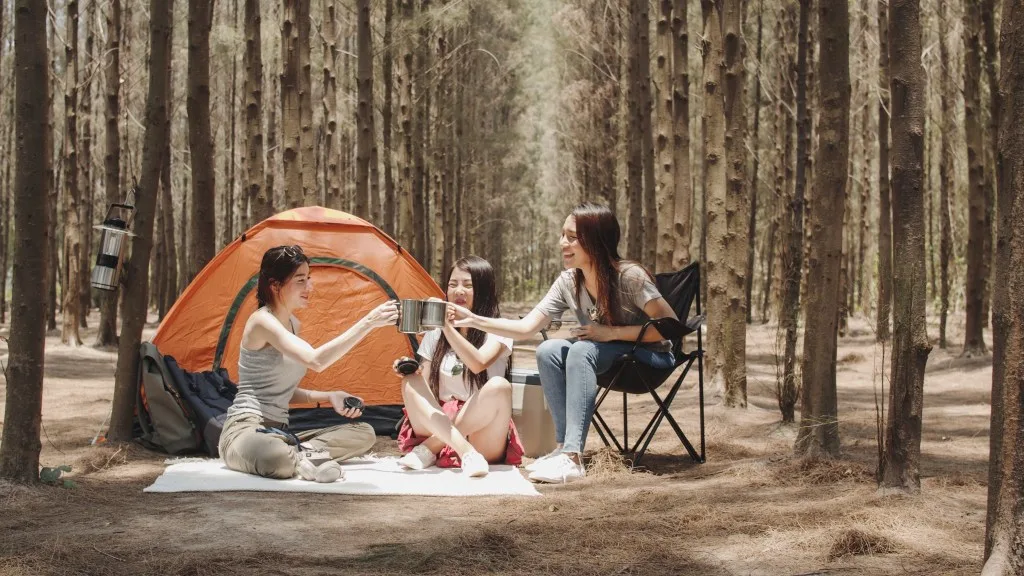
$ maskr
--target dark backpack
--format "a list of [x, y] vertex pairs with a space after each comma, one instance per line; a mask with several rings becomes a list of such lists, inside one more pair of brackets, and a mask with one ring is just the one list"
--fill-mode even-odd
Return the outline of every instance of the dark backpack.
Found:
[[161, 355], [152, 343], [145, 342], [140, 347], [141, 360], [140, 365], [141, 375], [136, 414], [138, 427], [136, 436], [145, 446], [172, 454], [204, 452], [213, 457], [219, 456], [217, 448], [227, 409], [233, 402], [236, 389], [225, 370], [192, 373], [182, 370], [173, 357]]

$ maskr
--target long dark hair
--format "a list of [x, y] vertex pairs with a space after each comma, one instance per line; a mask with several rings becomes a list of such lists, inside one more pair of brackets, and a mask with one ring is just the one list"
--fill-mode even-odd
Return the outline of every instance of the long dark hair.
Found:
[[[488, 317], [498, 317], [500, 313], [494, 270], [488, 261], [475, 255], [471, 255], [460, 259], [445, 274], [442, 285], [446, 291], [453, 272], [457, 269], [469, 272], [473, 286], [473, 301], [472, 312], [478, 315]], [[447, 353], [451, 350], [451, 346], [443, 332], [442, 333], [432, 355], [429, 379], [429, 384], [434, 396], [439, 399], [439, 382], [441, 363]], [[486, 369], [478, 374], [467, 371], [462, 374], [470, 383], [471, 390], [477, 390], [485, 384], [488, 378]], [[476, 348], [480, 348], [486, 340], [486, 333], [470, 327], [466, 335], [467, 340]]]
[[[621, 270], [625, 264], [640, 265], [633, 262], [622, 259], [618, 252], [618, 246], [620, 239], [620, 226], [614, 214], [607, 206], [591, 203], [584, 203], [577, 206], [572, 212], [575, 221], [578, 243], [590, 258], [597, 274], [598, 292], [596, 296], [598, 309], [598, 321], [603, 324], [618, 325], [621, 321], [621, 306], [619, 288]], [[584, 273], [578, 268], [575, 272], [576, 296], [578, 303], [584, 284]]]
[[309, 264], [310, 260], [304, 253], [301, 247], [297, 245], [290, 246], [279, 246], [268, 249], [263, 256], [259, 274], [256, 294], [258, 305], [262, 307], [269, 306], [274, 303], [274, 295], [272, 289], [273, 283], [282, 284], [288, 280], [302, 264]]

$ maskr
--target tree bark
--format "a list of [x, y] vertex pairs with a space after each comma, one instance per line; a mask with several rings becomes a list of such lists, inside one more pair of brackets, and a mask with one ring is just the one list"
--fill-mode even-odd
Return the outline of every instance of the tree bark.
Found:
[[626, 187], [626, 195], [628, 202], [627, 243], [626, 253], [628, 258], [639, 260], [643, 258], [643, 207], [644, 193], [643, 166], [644, 158], [643, 154], [642, 105], [641, 84], [643, 80], [641, 73], [640, 60], [647, 57], [640, 49], [640, 4], [646, 5], [646, 0], [631, 0], [628, 15], [629, 23], [627, 45], [628, 62], [627, 67], [625, 106], [628, 111], [625, 129], [627, 178]]
[[[803, 261], [804, 215], [806, 178], [810, 122], [807, 102], [808, 36], [810, 13], [810, 0], [801, 0], [799, 4], [799, 21], [797, 31], [796, 98], [796, 160], [793, 192], [786, 220], [788, 235], [784, 252], [782, 288], [783, 295], [780, 310], [780, 326], [785, 332], [782, 387], [779, 399], [783, 422], [795, 422], [795, 406], [799, 396], [796, 378], [796, 353], [798, 321], [800, 306]], [[788, 184], [790, 165], [787, 158], [786, 167]], [[787, 154], [791, 144], [787, 139]], [[787, 133], [791, 131], [787, 120]]]
[[17, 0], [14, 4], [14, 55], [17, 140], [14, 206], [14, 221], [19, 224], [14, 238], [17, 245], [13, 260], [11, 326], [6, 374], [6, 397], [3, 430], [3, 441], [0, 445], [0, 477], [14, 482], [33, 483], [38, 482], [45, 341], [46, 285], [40, 286], [40, 270], [48, 269], [49, 259], [47, 237], [51, 229], [46, 195], [39, 192], [48, 190], [46, 157], [52, 153], [47, 147], [49, 126], [48, 101], [48, 65], [46, 23], [47, 10], [45, 3], [28, 0]]
[[373, 72], [370, 0], [357, 0], [357, 52], [358, 56], [357, 73], [358, 97], [356, 120], [358, 133], [357, 138], [357, 163], [355, 215], [365, 219], [370, 219], [369, 208], [370, 172], [371, 150], [373, 143], [372, 121], [373, 107]]
[[62, 209], [64, 216], [64, 242], [62, 280], [62, 322], [61, 343], [78, 347], [82, 342], [79, 331], [81, 310], [80, 279], [82, 253], [81, 208], [81, 191], [79, 185], [78, 88], [79, 81], [78, 64], [78, 0], [69, 0], [66, 6], [65, 31], [65, 91], [64, 100], [65, 122], [64, 149], [65, 191]]
[[879, 116], [878, 135], [879, 146], [878, 181], [879, 188], [878, 275], [877, 287], [878, 295], [876, 318], [876, 341], [881, 342], [888, 342], [890, 337], [890, 321], [892, 297], [892, 237], [889, 162], [889, 72], [888, 33], [888, 6], [886, 2], [877, 2], [879, 51], [878, 67], [879, 71], [879, 95], [878, 112]]
[[[120, 64], [121, 48], [120, 39], [122, 31], [121, 10], [121, 0], [111, 0], [106, 19], [106, 29], [107, 39], [104, 51], [109, 57], [105, 71], [106, 93], [105, 121], [106, 129], [105, 143], [106, 147], [104, 163], [105, 201], [107, 205], [119, 202], [121, 195], [119, 183], [121, 147], [119, 126], [120, 106]], [[96, 346], [111, 346], [117, 344], [117, 313], [118, 291], [103, 291], [101, 295], [100, 318], [96, 342]]]
[[[429, 192], [428, 167], [425, 159], [428, 135], [426, 129], [429, 118], [431, 84], [427, 77], [428, 71], [432, 69], [430, 42], [431, 31], [425, 18], [418, 26], [416, 50], [416, 68], [419, 78], [415, 85], [415, 99], [410, 100], [413, 117], [411, 153], [412, 165], [412, 198], [414, 243], [412, 252], [415, 258], [429, 269], [427, 235], [429, 227], [426, 223]], [[421, 12], [427, 15], [430, 11], [430, 0], [421, 0]]]
[[[160, 179], [160, 197], [158, 207], [167, 226], [162, 231], [162, 240], [166, 248], [166, 269], [162, 279], [164, 283], [163, 298], [159, 306], [159, 312], [161, 320], [175, 302], [179, 293], [179, 251], [185, 253], [184, 247], [179, 248], [175, 238], [175, 212], [172, 179], [172, 119], [169, 110], [166, 122], [167, 140], [162, 152]], [[173, 66], [169, 65], [166, 70], [167, 102], [174, 102], [173, 73]], [[173, 21], [170, 27], [171, 42], [173, 46]], [[187, 273], [182, 268], [181, 275]], [[186, 194], [183, 186], [182, 195]], [[173, 2], [171, 10], [173, 15]]]
[[136, 211], [131, 256], [128, 262], [122, 313], [123, 321], [118, 353], [115, 386], [108, 439], [112, 441], [129, 441], [132, 436], [132, 418], [137, 388], [138, 349], [146, 319], [146, 299], [149, 279], [147, 273], [152, 245], [153, 219], [157, 199], [156, 193], [167, 133], [167, 76], [164, 72], [170, 65], [171, 52], [170, 45], [171, 3], [160, 0], [150, 0], [150, 69], [145, 121], [146, 127], [141, 175], [140, 192], [136, 200]]
[[965, 126], [968, 161], [968, 241], [967, 250], [965, 343], [963, 353], [966, 357], [987, 354], [983, 333], [986, 320], [982, 317], [985, 285], [984, 264], [985, 235], [991, 231], [986, 228], [986, 186], [984, 168], [984, 147], [982, 123], [981, 90], [981, 48], [980, 39], [982, 26], [980, 8], [977, 2], [966, 2], [964, 6], [963, 34], [965, 51], [964, 64], [964, 84]]
[[384, 35], [383, 41], [384, 49], [382, 56], [383, 109], [382, 114], [382, 125], [384, 184], [383, 217], [383, 230], [390, 236], [397, 239], [396, 202], [396, 192], [393, 168], [392, 132], [394, 83], [393, 60], [394, 47], [393, 40], [394, 0], [385, 0]]
[[949, 306], [950, 285], [949, 270], [952, 254], [951, 207], [950, 192], [954, 184], [952, 138], [954, 122], [951, 103], [952, 82], [950, 76], [951, 64], [947, 42], [949, 31], [947, 2], [939, 2], [939, 9], [940, 95], [940, 109], [941, 137], [939, 174], [940, 182], [940, 198], [939, 202], [940, 218], [940, 250], [939, 254], [940, 276], [940, 300], [939, 347], [945, 349], [947, 344], [946, 331]]
[[921, 39], [920, 8], [917, 0], [894, 0], [890, 5], [889, 39], [891, 60], [892, 130], [892, 151], [893, 241], [900, 261], [894, 263], [894, 325], [889, 403], [880, 478], [881, 489], [916, 492], [920, 489], [919, 469], [924, 370], [931, 347], [927, 338], [925, 320], [926, 291], [923, 204], [924, 77], [921, 62]]
[[673, 79], [672, 86], [674, 194], [674, 215], [673, 219], [674, 247], [672, 258], [672, 269], [681, 269], [691, 261], [690, 242], [692, 232], [693, 196], [693, 185], [690, 164], [689, 86], [688, 27], [687, 2], [683, 0], [674, 0], [672, 16], [672, 61]]
[[246, 129], [245, 151], [247, 184], [246, 189], [250, 212], [250, 219], [244, 229], [273, 215], [273, 199], [270, 191], [265, 185], [265, 179], [263, 135], [263, 64], [262, 59], [261, 16], [259, 0], [244, 0], [244, 11], [246, 46], [244, 65], [246, 72], [244, 89], [246, 97], [245, 115]]
[[[214, 149], [210, 121], [210, 32], [212, 24], [213, 0], [189, 0], [188, 29], [188, 95], [187, 100], [189, 145], [191, 152], [191, 204], [190, 221], [191, 225], [188, 282], [192, 280], [214, 256], [216, 251], [216, 188], [214, 162]], [[152, 196], [156, 190], [155, 186], [145, 191]]]
[[[53, 153], [55, 132], [54, 127], [54, 99], [57, 91], [56, 82], [56, 73], [51, 73], [46, 77], [50, 87], [47, 91], [47, 127], [44, 134], [48, 140], [45, 145], [48, 152], [44, 157], [47, 185], [45, 189], [47, 196], [47, 207], [52, 228], [47, 236], [47, 244], [46, 249], [49, 255], [48, 264], [45, 269], [47, 295], [46, 318], [48, 332], [56, 331], [57, 289], [59, 281], [57, 270], [61, 263], [58, 247], [58, 230], [60, 223], [58, 216], [58, 208], [60, 184], [59, 179], [59, 172], [54, 165], [55, 157]], [[50, 61], [49, 70], [56, 71], [57, 50], [50, 45], [56, 35], [54, 19], [50, 19], [49, 27], [48, 48]]]
[[763, 10], [763, 0], [759, 0], [757, 23], [756, 76], [754, 96], [754, 109], [753, 132], [751, 143], [753, 149], [752, 172], [750, 183], [747, 246], [747, 262], [745, 274], [745, 287], [746, 321], [749, 325], [753, 320], [753, 303], [752, 298], [756, 240], [756, 227], [758, 204], [758, 177], [760, 162], [760, 143], [759, 138], [761, 99]]
[[337, 131], [338, 125], [336, 68], [337, 70], [338, 52], [337, 41], [338, 35], [335, 0], [322, 0], [323, 16], [322, 30], [323, 52], [323, 95], [322, 104], [325, 128], [324, 141], [324, 150], [327, 187], [325, 191], [326, 200], [325, 204], [330, 208], [339, 209], [341, 202], [341, 177], [338, 163], [341, 152], [337, 148]]
[[86, 25], [85, 59], [88, 75], [82, 87], [82, 153], [80, 161], [82, 171], [80, 212], [81, 248], [79, 279], [80, 309], [79, 318], [81, 328], [88, 328], [87, 317], [92, 304], [91, 294], [90, 257], [93, 244], [93, 209], [95, 192], [94, 187], [92, 148], [95, 131], [93, 129], [93, 103], [92, 90], [93, 78], [98, 70], [95, 48], [95, 26], [97, 1], [88, 2]]
[[800, 427], [796, 443], [796, 452], [806, 458], [835, 458], [839, 456], [838, 412], [836, 390], [836, 361], [840, 268], [842, 255], [845, 190], [848, 175], [850, 91], [849, 64], [849, 7], [847, 3], [821, 3], [818, 8], [820, 47], [817, 71], [820, 101], [819, 140], [815, 163], [816, 179], [810, 205], [809, 222], [813, 238], [808, 255], [808, 284], [816, 288], [807, 292], [803, 359], [801, 364], [802, 382], [802, 406]]
[[[2, 196], [2, 214], [0, 222], [0, 243], [2, 247], [0, 263], [0, 324], [6, 324], [7, 320], [8, 301], [6, 293], [9, 267], [11, 263], [13, 250], [11, 243], [12, 218], [11, 217], [13, 189], [12, 180], [12, 170], [13, 160], [5, 163], [3, 180], [4, 184], [4, 192]], [[14, 145], [14, 135], [16, 120], [14, 103], [16, 98], [12, 97], [8, 98], [9, 103], [8, 114], [9, 122], [6, 128], [6, 140], [5, 153], [9, 159], [15, 158]]]
[[995, 216], [996, 204], [998, 143], [999, 137], [1000, 107], [998, 64], [998, 39], [995, 22], [996, 10], [996, 0], [981, 0], [981, 17], [983, 25], [985, 54], [985, 68], [989, 92], [988, 123], [986, 149], [986, 170], [991, 176], [986, 183], [986, 228], [990, 233], [985, 236], [983, 271], [986, 281], [985, 298], [983, 302], [982, 319], [989, 319], [992, 301], [994, 274], [994, 248], [992, 243], [995, 239], [991, 233], [995, 227]]
[[657, 184], [657, 255], [655, 268], [659, 272], [670, 271], [673, 266], [673, 256], [677, 239], [674, 228], [675, 212], [675, 197], [674, 130], [673, 106], [675, 90], [673, 84], [672, 61], [674, 41], [671, 29], [672, 15], [672, 0], [659, 0], [659, 16], [656, 27], [657, 43], [655, 74], [654, 81], [659, 88], [658, 95], [656, 152], [658, 161]]
[[283, 0], [283, 19], [281, 37], [281, 57], [283, 65], [283, 72], [280, 78], [282, 117], [282, 137], [283, 141], [282, 160], [284, 178], [285, 208], [290, 209], [303, 206], [303, 181], [300, 144], [300, 97], [299, 90], [300, 60], [298, 12], [297, 4], [306, 0]]
[[658, 237], [654, 140], [652, 121], [652, 100], [650, 61], [651, 49], [649, 0], [636, 0], [638, 13], [639, 65], [640, 124], [639, 128], [642, 134], [643, 172], [644, 176], [643, 210], [644, 214], [643, 223], [643, 243], [642, 262], [650, 269], [655, 269]]
[[312, 102], [311, 58], [311, 0], [298, 0], [296, 8], [297, 43], [299, 123], [299, 141], [302, 195], [302, 205], [309, 206], [318, 204], [316, 180]]
[[415, 249], [416, 230], [413, 225], [414, 203], [412, 183], [413, 101], [413, 92], [414, 64], [412, 34], [408, 30], [412, 25], [415, 8], [414, 0], [396, 0], [400, 19], [406, 31], [404, 39], [400, 41], [400, 65], [397, 80], [398, 87], [399, 127], [397, 132], [396, 163], [398, 174], [396, 185], [398, 199], [398, 242], [408, 250]]

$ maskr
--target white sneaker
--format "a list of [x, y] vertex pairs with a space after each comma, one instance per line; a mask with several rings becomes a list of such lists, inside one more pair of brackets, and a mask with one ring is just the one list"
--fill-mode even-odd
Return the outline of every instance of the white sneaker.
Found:
[[405, 468], [415, 470], [421, 470], [433, 466], [438, 457], [425, 446], [421, 444], [416, 446], [408, 453], [399, 459], [399, 465]]
[[487, 475], [489, 471], [489, 466], [485, 458], [478, 451], [471, 451], [461, 458], [462, 461], [461, 466], [462, 472], [470, 477], [482, 477]]
[[300, 477], [308, 481], [314, 481], [320, 483], [332, 483], [342, 478], [344, 474], [341, 466], [335, 460], [329, 460], [318, 465], [314, 464], [310, 459], [302, 458], [297, 465], [296, 469]]
[[584, 478], [586, 474], [584, 466], [575, 462], [567, 455], [563, 453], [546, 460], [532, 472], [529, 474], [528, 479], [532, 481], [548, 483], [565, 483]]
[[539, 457], [529, 464], [524, 467], [526, 471], [533, 471], [537, 469], [543, 465], [543, 463], [560, 454], [561, 454], [561, 447], [555, 449], [549, 453]]

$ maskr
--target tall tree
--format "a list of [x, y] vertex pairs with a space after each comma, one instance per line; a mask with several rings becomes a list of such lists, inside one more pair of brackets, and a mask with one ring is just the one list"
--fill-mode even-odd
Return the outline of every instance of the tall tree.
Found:
[[639, 55], [638, 63], [640, 106], [640, 129], [642, 136], [643, 168], [644, 177], [643, 210], [644, 214], [643, 223], [643, 250], [642, 259], [645, 265], [653, 269], [656, 263], [657, 234], [656, 189], [654, 139], [652, 123], [652, 102], [650, 62], [650, 2], [646, 0], [635, 0], [639, 43], [637, 48]]
[[949, 31], [948, 2], [939, 2], [939, 9], [940, 95], [940, 117], [941, 133], [939, 178], [940, 198], [939, 202], [940, 218], [940, 300], [939, 347], [945, 349], [947, 344], [946, 331], [949, 306], [950, 284], [949, 269], [952, 252], [951, 208], [950, 191], [954, 184], [952, 138], [954, 123], [951, 101], [952, 97], [951, 62], [947, 45]]
[[80, 328], [87, 328], [87, 318], [91, 306], [90, 255], [93, 243], [92, 223], [95, 191], [93, 172], [93, 158], [92, 151], [95, 132], [93, 128], [93, 103], [92, 88], [94, 77], [98, 70], [95, 46], [95, 26], [98, 0], [90, 0], [87, 6], [85, 55], [86, 69], [86, 77], [82, 83], [82, 152], [80, 159], [82, 177], [81, 182], [80, 223], [82, 252], [79, 260]]
[[132, 436], [132, 418], [137, 386], [138, 350], [145, 322], [149, 280], [147, 272], [151, 254], [154, 216], [157, 198], [156, 193], [168, 128], [167, 77], [165, 72], [171, 64], [170, 27], [172, 20], [171, 2], [160, 0], [150, 0], [150, 35], [149, 84], [145, 118], [145, 134], [139, 195], [136, 200], [136, 213], [131, 254], [127, 266], [127, 280], [124, 285], [123, 319], [118, 351], [115, 386], [108, 439], [115, 442], [129, 441]]
[[675, 237], [672, 268], [678, 269], [688, 264], [691, 258], [690, 243], [692, 224], [693, 194], [693, 185], [690, 168], [689, 99], [688, 20], [686, 0], [674, 0], [672, 15], [672, 72], [673, 156], [674, 178], [673, 188], [675, 201], [673, 223], [673, 233]]
[[1024, 95], [1024, 4], [1016, 0], [1004, 0], [1000, 40], [999, 117], [999, 146], [996, 164], [998, 232], [994, 262], [995, 276], [993, 287], [993, 373], [988, 503], [985, 551], [986, 561], [982, 571], [983, 576], [1009, 576], [1024, 571], [1024, 552], [1019, 543], [1024, 539], [1020, 495], [1024, 487], [1024, 435], [1021, 403], [1024, 399], [1024, 326], [1018, 320], [1024, 316]]
[[627, 176], [626, 185], [626, 196], [628, 203], [628, 211], [626, 252], [629, 258], [640, 260], [643, 255], [643, 202], [644, 198], [643, 163], [643, 148], [642, 117], [643, 113], [641, 89], [643, 79], [639, 60], [648, 58], [647, 54], [640, 52], [640, 4], [646, 5], [646, 0], [633, 0], [629, 3], [628, 20], [628, 38], [624, 39], [627, 45], [627, 71], [625, 101], [628, 121], [625, 125], [626, 157]]
[[879, 152], [878, 160], [879, 212], [878, 249], [879, 253], [877, 282], [878, 300], [876, 312], [876, 341], [887, 342], [890, 336], [890, 317], [892, 298], [892, 236], [889, 163], [889, 91], [888, 8], [887, 2], [877, 2], [879, 53], [878, 63], [879, 75], [878, 130]]
[[[51, 152], [44, 157], [45, 169], [47, 176], [47, 203], [50, 221], [55, 228], [47, 236], [48, 265], [46, 269], [46, 286], [48, 291], [46, 313], [47, 329], [54, 332], [57, 328], [56, 317], [57, 304], [58, 268], [61, 262], [59, 254], [57, 230], [61, 223], [58, 217], [59, 187], [59, 171], [55, 166], [55, 155]], [[56, 62], [57, 50], [52, 47], [55, 35], [55, 19], [50, 18], [49, 23], [48, 48], [50, 61], [49, 68], [52, 72], [48, 76], [49, 88], [47, 92], [47, 127], [45, 134], [48, 139], [46, 146], [47, 151], [54, 151], [54, 100], [57, 90]]]
[[923, 186], [924, 124], [924, 76], [921, 61], [921, 33], [919, 0], [892, 0], [889, 27], [890, 64], [892, 105], [892, 154], [893, 240], [899, 260], [893, 264], [894, 305], [893, 312], [894, 323], [889, 404], [880, 473], [882, 489], [916, 492], [920, 489], [919, 469], [924, 370], [931, 347], [927, 339], [925, 319], [926, 286], [925, 269]]
[[758, 208], [758, 179], [760, 163], [760, 144], [759, 139], [761, 96], [762, 50], [763, 14], [763, 0], [759, 0], [757, 20], [756, 61], [756, 76], [753, 102], [754, 108], [753, 133], [751, 139], [751, 144], [753, 149], [752, 172], [750, 183], [747, 246], [747, 260], [745, 276], [745, 287], [746, 321], [749, 325], [753, 320], [753, 307], [752, 296], [755, 254], [757, 214]]
[[394, 112], [393, 107], [394, 86], [393, 57], [395, 50], [393, 46], [394, 0], [385, 0], [385, 7], [382, 64], [383, 101], [382, 120], [383, 163], [384, 173], [383, 226], [384, 232], [397, 239], [396, 207], [397, 208], [395, 181], [393, 172], [392, 125]]
[[[213, 11], [213, 0], [188, 0], [188, 94], [187, 98], [188, 132], [192, 168], [190, 218], [191, 225], [188, 280], [191, 281], [214, 256], [216, 251], [216, 190], [214, 160], [214, 148], [211, 130], [210, 107], [210, 35]], [[151, 194], [156, 190], [155, 186], [147, 191]]]
[[296, 8], [298, 63], [299, 138], [302, 193], [303, 205], [316, 205], [318, 197], [316, 183], [312, 100], [311, 59], [311, 0], [298, 0]]
[[303, 205], [303, 182], [300, 143], [300, 131], [301, 127], [299, 83], [300, 51], [299, 43], [300, 27], [298, 23], [298, 4], [307, 0], [283, 0], [281, 43], [281, 55], [283, 70], [280, 79], [281, 122], [283, 143], [282, 154], [282, 163], [284, 178], [285, 208], [290, 209]]
[[69, 0], [66, 7], [65, 30], [65, 92], [64, 99], [65, 121], [64, 148], [65, 193], [62, 211], [64, 215], [64, 242], [62, 276], [62, 297], [63, 319], [61, 338], [62, 343], [77, 346], [83, 344], [79, 332], [81, 308], [80, 285], [81, 259], [83, 255], [81, 223], [81, 191], [79, 185], [78, 91], [79, 78], [78, 65], [78, 23], [79, 17], [77, 0]]
[[[373, 112], [373, 63], [370, 0], [357, 0], [357, 38], [358, 70], [357, 74], [358, 92], [358, 101], [356, 118], [358, 134], [357, 139], [357, 167], [355, 212], [358, 217], [369, 219], [369, 201], [371, 150], [374, 138], [372, 118]], [[424, 253], [419, 253], [417, 257], [422, 257]]]
[[986, 228], [986, 191], [982, 118], [981, 81], [981, 16], [979, 2], [965, 2], [963, 19], [964, 59], [964, 78], [965, 128], [968, 158], [968, 236], [966, 285], [965, 289], [966, 313], [964, 355], [983, 355], [987, 353], [982, 331], [987, 321], [983, 317], [985, 282], [984, 262], [985, 234], [990, 234], [991, 230]]
[[405, 32], [397, 47], [401, 56], [399, 70], [396, 78], [397, 84], [399, 116], [398, 120], [397, 143], [395, 147], [398, 176], [396, 182], [396, 189], [398, 205], [398, 233], [399, 243], [409, 249], [414, 248], [417, 228], [413, 225], [414, 205], [412, 182], [413, 96], [414, 63], [412, 35], [410, 30], [413, 23], [415, 4], [414, 0], [396, 0], [401, 23]]
[[675, 212], [675, 202], [674, 125], [673, 108], [675, 93], [672, 63], [675, 40], [672, 30], [672, 0], [659, 0], [659, 15], [656, 26], [657, 47], [656, 51], [654, 80], [659, 89], [658, 93], [656, 150], [657, 154], [657, 224], [654, 228], [657, 234], [657, 255], [655, 269], [660, 272], [672, 269], [672, 262], [677, 236], [674, 228]]
[[[784, 422], [795, 422], [795, 405], [798, 398], [798, 388], [796, 380], [796, 348], [803, 268], [804, 209], [807, 172], [810, 123], [807, 92], [807, 80], [809, 42], [808, 35], [811, 5], [810, 0], [799, 0], [799, 21], [797, 31], [796, 94], [796, 160], [793, 193], [786, 219], [785, 228], [787, 235], [783, 261], [782, 296], [780, 311], [780, 325], [785, 331], [782, 390], [780, 396], [780, 406]], [[790, 144], [786, 141], [784, 153], [787, 157]], [[786, 171], [790, 167], [787, 160]]]
[[265, 184], [263, 133], [263, 72], [260, 0], [245, 0], [243, 8], [244, 12], [246, 47], [244, 66], [246, 73], [244, 89], [246, 99], [245, 114], [246, 130], [245, 147], [247, 176], [246, 193], [249, 203], [251, 223], [259, 222], [273, 215], [273, 199]]
[[336, 74], [338, 55], [337, 41], [339, 36], [337, 27], [336, 8], [334, 0], [322, 0], [323, 16], [322, 32], [323, 44], [323, 113], [325, 122], [324, 147], [327, 189], [325, 191], [326, 205], [332, 208], [339, 208], [341, 197], [341, 177], [338, 164], [340, 152], [336, 150], [338, 121], [337, 113], [337, 89]]
[[849, 4], [820, 2], [818, 8], [818, 27], [820, 43], [817, 74], [819, 85], [819, 143], [816, 151], [814, 192], [810, 199], [809, 224], [814, 240], [811, 244], [807, 262], [808, 285], [815, 286], [806, 295], [804, 347], [802, 365], [802, 405], [800, 426], [795, 450], [805, 458], [839, 457], [838, 411], [836, 389], [836, 361], [840, 274], [845, 196], [849, 164], [849, 118], [851, 93], [849, 71]]
[[14, 4], [14, 39], [16, 126], [17, 136], [14, 211], [16, 249], [13, 260], [11, 325], [6, 372], [6, 397], [3, 430], [3, 441], [0, 445], [0, 477], [16, 482], [31, 483], [38, 481], [45, 340], [46, 286], [40, 286], [40, 269], [45, 270], [49, 264], [47, 237], [51, 229], [46, 195], [39, 192], [48, 190], [46, 159], [52, 152], [47, 148], [48, 112], [48, 58], [46, 24], [47, 9], [45, 3], [31, 0], [16, 0]]
[[[120, 198], [121, 142], [119, 126], [120, 106], [120, 68], [122, 23], [121, 0], [112, 0], [106, 14], [106, 45], [103, 52], [108, 58], [105, 68], [105, 127], [105, 145], [104, 170], [105, 201], [107, 205], [119, 202]], [[118, 292], [104, 291], [101, 296], [100, 317], [96, 345], [101, 346], [111, 346], [117, 343], [117, 314]]]

